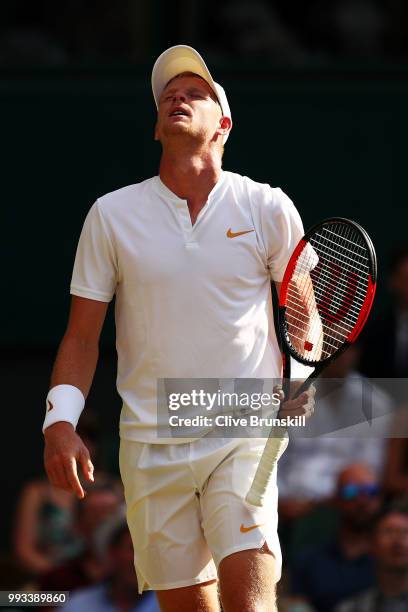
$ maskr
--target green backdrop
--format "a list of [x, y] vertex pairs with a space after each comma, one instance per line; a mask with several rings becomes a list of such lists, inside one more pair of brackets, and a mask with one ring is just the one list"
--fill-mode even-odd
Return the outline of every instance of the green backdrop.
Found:
[[[136, 70], [120, 69], [97, 73], [77, 70], [3, 74], [0, 84], [2, 131], [2, 236], [3, 286], [1, 343], [52, 346], [58, 342], [65, 327], [69, 301], [69, 282], [77, 240], [87, 210], [97, 196], [156, 174], [161, 147], [152, 139], [155, 113], [149, 82], [150, 66]], [[249, 69], [217, 69], [217, 77], [225, 86], [232, 109], [234, 128], [226, 147], [224, 167], [283, 188], [293, 199], [303, 218], [305, 226], [330, 215], [349, 216], [362, 223], [372, 236], [379, 255], [381, 274], [388, 253], [394, 244], [405, 240], [408, 216], [405, 195], [408, 89], [407, 71], [394, 69], [365, 71], [348, 69], [327, 73], [320, 70], [296, 71], [276, 70], [267, 72]], [[110, 323], [103, 340], [110, 344], [113, 333]]]

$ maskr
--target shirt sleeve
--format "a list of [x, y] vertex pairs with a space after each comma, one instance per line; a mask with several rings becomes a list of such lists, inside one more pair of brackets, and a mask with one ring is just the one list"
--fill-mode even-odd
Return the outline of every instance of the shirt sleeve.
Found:
[[82, 230], [77, 249], [70, 289], [71, 294], [104, 302], [110, 302], [115, 292], [118, 276], [117, 260], [113, 242], [98, 200], [91, 208], [87, 216]]
[[297, 244], [304, 234], [303, 225], [299, 214], [290, 198], [280, 189], [267, 186], [264, 192], [264, 202], [262, 207], [261, 224], [263, 239], [266, 251], [267, 264], [272, 280], [278, 282], [282, 281], [287, 264]]

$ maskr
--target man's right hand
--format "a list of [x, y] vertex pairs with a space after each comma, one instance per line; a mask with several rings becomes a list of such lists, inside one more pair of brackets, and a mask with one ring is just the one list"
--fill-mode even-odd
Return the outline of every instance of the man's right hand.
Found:
[[93, 473], [94, 469], [88, 450], [70, 423], [61, 421], [53, 424], [44, 431], [45, 444], [44, 457], [44, 464], [50, 483], [55, 486], [74, 493], [79, 498], [83, 498], [85, 493], [78, 476], [77, 465], [79, 464], [86, 480], [90, 482], [94, 481]]

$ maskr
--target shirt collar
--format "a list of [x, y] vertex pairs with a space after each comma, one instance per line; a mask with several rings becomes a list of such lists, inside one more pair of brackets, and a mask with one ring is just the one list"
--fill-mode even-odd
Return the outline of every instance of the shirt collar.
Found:
[[[153, 183], [155, 188], [158, 193], [163, 196], [168, 200], [177, 203], [186, 202], [186, 200], [179, 197], [166, 186], [161, 180], [160, 176], [155, 176]], [[226, 181], [226, 174], [222, 169], [218, 180], [211, 191], [208, 196], [207, 202], [209, 202], [215, 198], [221, 192]]]

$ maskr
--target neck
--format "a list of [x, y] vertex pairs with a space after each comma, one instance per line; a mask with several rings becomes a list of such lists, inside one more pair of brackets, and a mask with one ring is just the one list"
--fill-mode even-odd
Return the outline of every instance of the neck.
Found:
[[387, 568], [379, 568], [378, 573], [378, 582], [380, 590], [384, 595], [390, 597], [397, 596], [408, 591], [408, 571], [405, 567], [400, 570], [391, 570]]
[[207, 201], [209, 194], [219, 179], [221, 172], [221, 158], [217, 150], [187, 150], [183, 146], [183, 150], [166, 147], [163, 152], [160, 164], [159, 174], [162, 181], [169, 189], [179, 197], [186, 200], [192, 217], [193, 222]]

